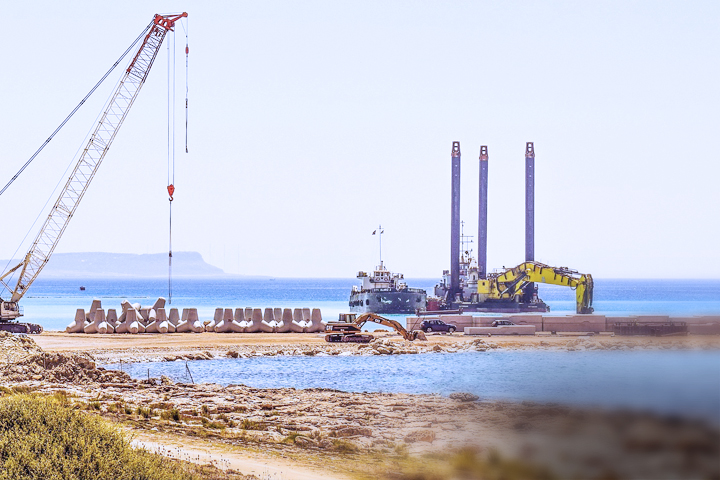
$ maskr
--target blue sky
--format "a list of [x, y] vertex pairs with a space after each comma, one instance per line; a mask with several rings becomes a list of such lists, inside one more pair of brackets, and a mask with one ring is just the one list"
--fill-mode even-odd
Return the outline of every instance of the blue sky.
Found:
[[[523, 178], [525, 141], [536, 142], [536, 258], [548, 264], [571, 267], [601, 277], [717, 278], [720, 264], [717, 251], [720, 162], [719, 135], [720, 3], [707, 1], [389, 2], [50, 2], [14, 3], [4, 6], [2, 96], [0, 127], [5, 181], [10, 178], [157, 13], [189, 11], [189, 154], [184, 154], [184, 29], [176, 35], [176, 193], [173, 208], [174, 250], [193, 250], [228, 272], [260, 275], [351, 277], [377, 263], [377, 241], [370, 234], [380, 222], [385, 228], [383, 255], [389, 267], [412, 277], [437, 277], [449, 264], [450, 152], [452, 141], [462, 142], [462, 214], [468, 234], [477, 235], [478, 147], [488, 145], [490, 160], [488, 263], [491, 269], [523, 261]], [[97, 251], [148, 253], [168, 251], [167, 160], [167, 51], [164, 46], [147, 82], [57, 249], [61, 252]], [[69, 165], [119, 77], [113, 76], [0, 200], [5, 226], [0, 243], [0, 257], [9, 259], [29, 230], [31, 241], [40, 225], [31, 226]]]

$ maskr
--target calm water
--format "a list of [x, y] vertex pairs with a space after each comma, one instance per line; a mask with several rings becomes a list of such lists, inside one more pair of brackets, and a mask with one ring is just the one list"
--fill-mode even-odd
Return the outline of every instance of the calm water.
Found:
[[[458, 391], [475, 393], [484, 399], [496, 400], [531, 401], [607, 407], [624, 407], [707, 419], [720, 424], [720, 352], [636, 351], [625, 352], [609, 351], [567, 352], [553, 351], [495, 351], [468, 353], [403, 355], [397, 356], [263, 357], [186, 362], [195, 383], [243, 384], [258, 388], [327, 388], [356, 392], [370, 391], [378, 392], [433, 393], [447, 394]], [[185, 362], [172, 362], [111, 365], [107, 368], [123, 369], [136, 378], [165, 375], [181, 382], [190, 382]]]
[[[355, 279], [249, 279], [229, 277], [210, 279], [175, 279], [171, 307], [197, 307], [202, 318], [211, 319], [216, 308], [254, 307], [258, 308], [273, 307], [293, 308], [300, 307], [321, 308], [325, 319], [335, 319], [338, 313], [349, 311], [347, 303], [351, 286], [358, 283]], [[61, 330], [72, 321], [77, 308], [88, 309], [93, 298], [102, 299], [104, 308], [120, 308], [120, 300], [125, 299], [143, 304], [152, 304], [158, 296], [167, 297], [167, 279], [112, 279], [50, 280], [38, 279], [22, 302], [26, 321], [39, 323], [49, 330]], [[595, 308], [597, 313], [609, 315], [623, 315], [645, 313], [684, 315], [720, 313], [720, 280], [609, 280], [597, 279], [595, 283]], [[574, 290], [555, 286], [540, 285], [540, 297], [550, 305], [552, 313], [563, 314], [575, 313]], [[409, 285], [432, 292], [436, 279], [408, 280]], [[80, 284], [87, 288], [83, 293], [79, 289]]]

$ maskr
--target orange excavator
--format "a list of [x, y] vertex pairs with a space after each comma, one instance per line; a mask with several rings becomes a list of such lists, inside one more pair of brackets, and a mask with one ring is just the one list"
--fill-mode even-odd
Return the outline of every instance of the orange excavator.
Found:
[[328, 322], [326, 326], [326, 334], [325, 341], [333, 343], [370, 343], [374, 337], [372, 335], [362, 334], [362, 327], [368, 322], [372, 322], [392, 328], [400, 334], [404, 339], [409, 341], [420, 340], [428, 340], [422, 331], [408, 331], [397, 321], [380, 316], [373, 313], [365, 313], [356, 317], [356, 314], [340, 314], [338, 322]]

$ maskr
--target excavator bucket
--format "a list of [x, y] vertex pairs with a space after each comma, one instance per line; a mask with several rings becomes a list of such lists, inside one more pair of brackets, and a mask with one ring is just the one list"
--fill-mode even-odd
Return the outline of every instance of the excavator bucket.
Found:
[[427, 337], [426, 337], [425, 333], [420, 330], [418, 330], [413, 332], [414, 339], [417, 340], [423, 341], [427, 341]]

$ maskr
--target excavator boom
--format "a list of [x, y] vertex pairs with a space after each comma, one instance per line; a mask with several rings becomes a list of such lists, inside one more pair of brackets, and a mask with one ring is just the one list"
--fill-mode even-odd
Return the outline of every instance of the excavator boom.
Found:
[[576, 290], [576, 311], [580, 314], [588, 314], [594, 311], [592, 307], [593, 295], [593, 280], [591, 274], [580, 274], [576, 271], [565, 268], [553, 267], [536, 262], [525, 262], [513, 268], [508, 269], [498, 274], [490, 276], [486, 292], [480, 292], [488, 295], [492, 298], [513, 298], [522, 293], [524, 288], [531, 283], [542, 283], [569, 287]]
[[354, 315], [345, 321], [341, 322], [328, 322], [326, 329], [326, 341], [331, 342], [341, 342], [368, 343], [373, 340], [373, 335], [362, 335], [362, 327], [368, 322], [376, 323], [393, 328], [406, 340], [410, 341], [419, 340], [426, 340], [424, 333], [420, 331], [407, 331], [398, 321], [386, 318], [373, 313], [365, 313], [354, 319]]

